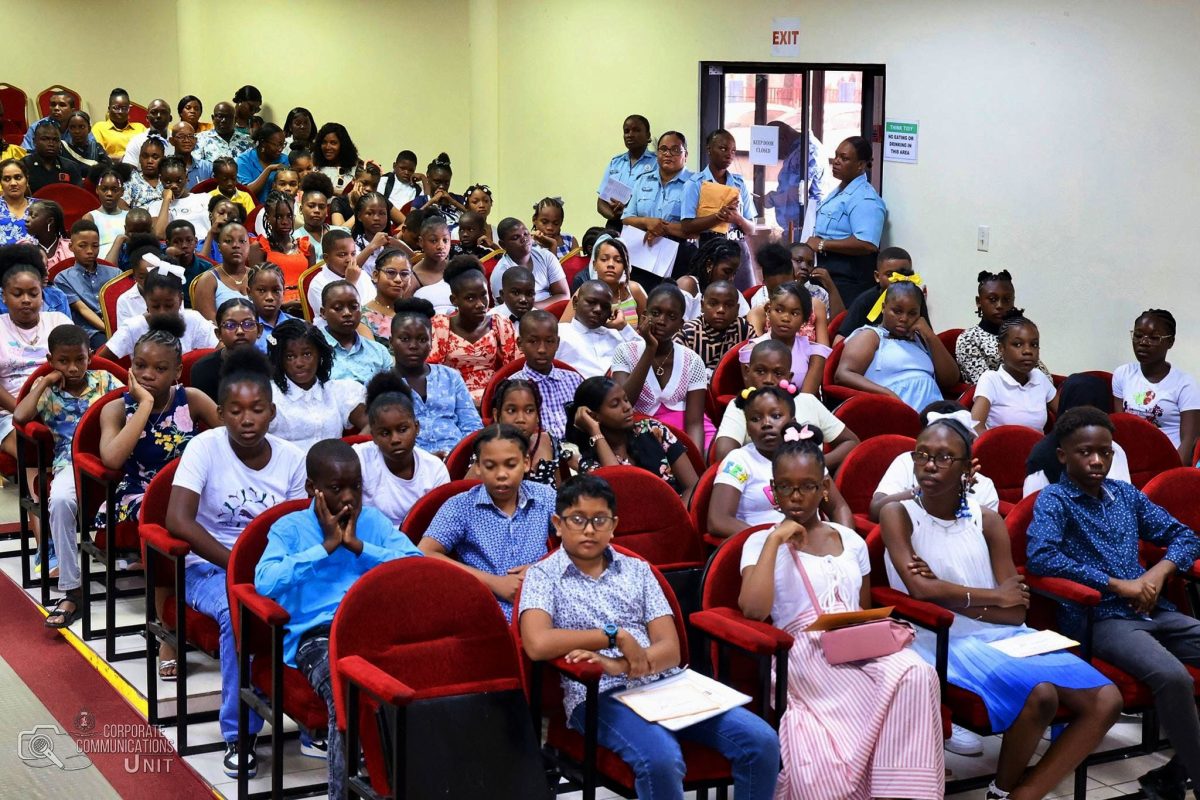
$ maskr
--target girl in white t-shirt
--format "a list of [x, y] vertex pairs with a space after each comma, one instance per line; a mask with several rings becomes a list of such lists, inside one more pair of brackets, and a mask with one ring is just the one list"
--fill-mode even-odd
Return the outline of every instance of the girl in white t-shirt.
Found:
[[1005, 425], [1018, 425], [1041, 431], [1045, 428], [1050, 412], [1057, 412], [1057, 391], [1052, 381], [1039, 369], [1040, 339], [1037, 326], [1015, 309], [1006, 317], [999, 330], [998, 339], [1002, 364], [998, 369], [985, 371], [977, 383], [971, 413], [977, 432]]
[[100, 350], [98, 355], [115, 360], [131, 356], [138, 339], [150, 329], [150, 319], [157, 316], [174, 316], [182, 319], [185, 331], [180, 341], [184, 354], [196, 349], [215, 348], [218, 344], [213, 323], [194, 309], [183, 309], [183, 296], [184, 288], [182, 268], [148, 255], [152, 265], [147, 273], [142, 289], [146, 310], [144, 314], [125, 320]]
[[413, 404], [411, 390], [401, 377], [390, 371], [375, 376], [367, 385], [367, 409], [372, 441], [353, 445], [362, 465], [363, 485], [363, 504], [381, 511], [396, 527], [401, 527], [411, 508], [418, 499], [436, 487], [450, 482], [450, 477], [442, 460], [415, 445], [420, 428]]
[[0, 258], [0, 285], [8, 312], [0, 316], [0, 446], [9, 456], [16, 457], [16, 442], [12, 415], [20, 390], [34, 370], [46, 361], [48, 335], [56, 326], [73, 324], [71, 318], [59, 312], [42, 311], [43, 300], [42, 291], [44, 275], [41, 255], [35, 246], [15, 245], [5, 248]]
[[1184, 465], [1194, 464], [1193, 453], [1200, 434], [1200, 389], [1192, 376], [1172, 366], [1166, 359], [1168, 352], [1175, 342], [1176, 322], [1169, 310], [1149, 309], [1138, 317], [1131, 332], [1133, 348], [1136, 362], [1121, 365], [1113, 372], [1112, 389], [1115, 411], [1134, 414], [1147, 420], [1162, 430], [1177, 448]]

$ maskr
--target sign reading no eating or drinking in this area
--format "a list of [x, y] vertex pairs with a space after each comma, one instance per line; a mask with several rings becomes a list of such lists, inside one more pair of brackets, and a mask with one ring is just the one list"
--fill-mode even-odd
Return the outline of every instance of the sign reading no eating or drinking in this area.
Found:
[[918, 149], [919, 121], [915, 120], [890, 120], [885, 121], [883, 157], [886, 161], [909, 163], [917, 163]]

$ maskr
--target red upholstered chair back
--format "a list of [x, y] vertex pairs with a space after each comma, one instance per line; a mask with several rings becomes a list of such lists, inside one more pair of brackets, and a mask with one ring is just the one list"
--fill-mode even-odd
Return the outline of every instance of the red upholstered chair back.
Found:
[[490, 281], [491, 275], [498, 263], [505, 253], [504, 249], [498, 248], [479, 260], [485, 272], [485, 276], [488, 280], [490, 287]]
[[316, 275], [320, 272], [324, 265], [324, 261], [321, 261], [301, 273], [298, 283], [299, 283], [298, 289], [300, 298], [302, 313], [306, 321], [312, 322], [315, 312], [315, 310], [310, 307], [308, 299], [308, 291], [311, 284]]
[[717, 473], [720, 465], [715, 463], [702, 472], [692, 495], [688, 507], [688, 513], [694, 527], [703, 537], [707, 535], [707, 516]]
[[52, 95], [59, 94], [63, 94], [71, 96], [74, 101], [74, 109], [82, 109], [82, 102], [79, 93], [69, 88], [59, 84], [55, 84], [48, 87], [38, 94], [36, 103], [39, 114], [43, 117], [50, 115], [50, 99]]
[[[238, 584], [254, 584], [255, 569], [266, 547], [271, 526], [282, 517], [308, 507], [312, 500], [304, 498], [284, 502], [265, 510], [249, 522], [239, 535], [232, 549], [226, 570], [228, 587]], [[248, 632], [244, 646], [250, 648], [253, 653], [270, 656], [270, 641], [268, 637], [259, 638], [252, 632]], [[240, 615], [234, 612], [231, 616], [235, 641], [241, 641]]]
[[263, 215], [264, 207], [260, 204], [255, 206], [247, 216], [245, 225], [248, 231], [252, 235], [262, 236], [266, 235], [263, 219]]
[[148, 126], [147, 108], [142, 105], [131, 101], [128, 122], [136, 122]]
[[[163, 466], [150, 482], [144, 495], [139, 514], [139, 526], [154, 525], [165, 527], [165, 518], [172, 491], [174, 475], [178, 467], [179, 459], [174, 459]], [[158, 559], [155, 570], [158, 585], [174, 588], [174, 572], [169, 561], [160, 556], [153, 556]], [[142, 550], [143, 558], [152, 557], [143, 545]]]
[[841, 325], [846, 317], [848, 311], [844, 310], [835, 315], [829, 322], [827, 326], [827, 333], [831, 341], [837, 335]]
[[[693, 442], [690, 436], [683, 430], [675, 426], [660, 420], [659, 423], [668, 429], [685, 447], [690, 462], [698, 475], [702, 474], [707, 466], [703, 453], [697, 443]], [[652, 418], [635, 411], [633, 419], [638, 420]]]
[[[111, 391], [94, 401], [83, 415], [76, 427], [72, 442], [72, 459], [75, 467], [76, 487], [80, 486], [82, 482], [79, 476], [79, 465], [85, 461], [90, 461], [93, 465], [100, 466], [101, 411], [111, 402], [121, 402], [125, 392], [124, 387]], [[80, 509], [81, 518], [89, 520], [94, 518], [103, 499], [99, 492], [93, 492], [88, 496], [92, 507]]]
[[841, 403], [863, 392], [836, 384], [836, 373], [844, 348], [845, 340], [834, 345], [830, 354], [825, 363], [822, 384], [822, 395], [827, 404]]
[[28, 118], [27, 113], [28, 97], [24, 91], [10, 84], [0, 82], [0, 103], [3, 107], [4, 111], [3, 119], [0, 123], [0, 135], [6, 143], [20, 145], [28, 126]]
[[117, 325], [116, 307], [119, 296], [135, 284], [131, 270], [125, 270], [102, 286], [99, 292], [99, 299], [106, 332], [110, 338]]
[[765, 285], [763, 284], [756, 284], [742, 291], [742, 294], [745, 300], [749, 303], [757, 292]]
[[972, 455], [979, 460], [982, 474], [993, 481], [1001, 502], [1016, 503], [1022, 498], [1024, 481], [1026, 476], [1025, 462], [1034, 446], [1042, 440], [1043, 433], [1024, 426], [1004, 425], [985, 431], [972, 445]]
[[951, 328], [936, 334], [951, 355], [955, 354], [956, 343], [959, 337], [962, 333], [964, 329], [960, 328]]
[[1160, 473], [1182, 466], [1177, 450], [1166, 435], [1150, 422], [1131, 414], [1114, 412], [1110, 417], [1115, 427], [1114, 439], [1126, 452], [1133, 485], [1140, 489], [1147, 485], [1149, 481]]
[[1194, 531], [1200, 531], [1200, 470], [1193, 467], [1176, 467], [1159, 474], [1148, 482], [1143, 489], [1148, 499], [1167, 510], [1171, 515]]
[[861, 394], [847, 400], [836, 408], [833, 414], [849, 427], [860, 439], [864, 440], [885, 434], [893, 434], [915, 438], [921, 430], [919, 414], [906, 404], [893, 398], [875, 394]]
[[[496, 389], [502, 381], [510, 377], [525, 366], [526, 360], [522, 355], [504, 365], [496, 371], [486, 387], [482, 396], [480, 411], [483, 423], [488, 426], [495, 421], [492, 411], [493, 398]], [[553, 365], [561, 369], [577, 372], [574, 366], [554, 358]]]
[[976, 389], [976, 386], [972, 384], [958, 397], [958, 401], [964, 408], [971, 409], [973, 402]]
[[181, 373], [180, 382], [185, 386], [191, 386], [191, 371], [195, 363], [202, 358], [216, 351], [217, 348], [201, 348], [184, 353], [181, 360]]
[[[1033, 519], [1033, 511], [1039, 493], [1035, 493], [1019, 501], [1004, 519], [1009, 533], [1012, 559], [1016, 567], [1023, 571], [1026, 564], [1028, 547], [1027, 530]], [[1026, 623], [1033, 627], [1043, 629], [1057, 629], [1057, 615], [1059, 604], [1050, 599], [1032, 593]]]
[[867, 514], [874, 492], [887, 469], [898, 455], [914, 450], [916, 442], [914, 438], [892, 434], [883, 434], [864, 441], [854, 448], [843, 461], [837, 473], [836, 484], [854, 514]]
[[704, 560], [702, 541], [679, 497], [667, 483], [651, 472], [633, 466], [616, 466], [597, 469], [592, 474], [607, 480], [616, 494], [619, 522], [613, 541], [663, 570], [699, 566]]
[[402, 530], [414, 543], [418, 543], [426, 531], [433, 518], [444, 503], [451, 497], [467, 490], [481, 482], [477, 480], [454, 480], [447, 484], [437, 487], [419, 499], [411, 508], [402, 526]]
[[742, 583], [741, 564], [742, 551], [748, 538], [754, 533], [771, 528], [771, 525], [759, 525], [747, 529], [728, 539], [714, 552], [705, 569], [702, 580], [701, 609], [720, 608], [739, 609], [738, 601]]
[[570, 287], [576, 276], [589, 265], [590, 260], [587, 256], [583, 255], [581, 247], [577, 247], [560, 259], [560, 263], [564, 271], [568, 287]]
[[70, 227], [86, 214], [100, 207], [99, 200], [95, 193], [89, 192], [82, 188], [69, 183], [51, 183], [40, 188], [33, 196], [38, 199], [53, 201], [59, 204], [63, 210], [64, 228], [69, 231]]
[[480, 436], [480, 431], [476, 431], [469, 434], [459, 442], [446, 458], [445, 464], [452, 480], [456, 481], [465, 479], [470, 467], [470, 462], [474, 452], [475, 441]]
[[744, 342], [733, 348], [724, 355], [713, 372], [709, 385], [708, 397], [706, 399], [706, 411], [713, 424], [719, 426], [725, 409], [735, 396], [745, 388], [738, 353], [748, 343]]
[[[515, 642], [497, 602], [483, 584], [460, 568], [435, 559], [413, 557], [395, 560], [375, 567], [356, 581], [340, 603], [332, 626], [329, 652], [339, 727], [346, 728], [346, 688], [337, 668], [338, 660], [357, 655], [415, 691], [417, 700], [457, 695], [522, 689], [521, 668]], [[361, 731], [368, 770], [377, 789], [383, 789], [377, 779], [386, 777], [373, 700], [362, 700]], [[380, 615], [381, 603], [390, 610]]]
[[867, 546], [871, 568], [869, 580], [872, 587], [888, 587], [889, 583], [885, 566], [887, 555], [883, 540], [880, 526], [876, 525], [868, 534], [865, 540]]
[[552, 303], [545, 308], [546, 311], [554, 316], [561, 321], [562, 318], [570, 302], [570, 298], [561, 299]]

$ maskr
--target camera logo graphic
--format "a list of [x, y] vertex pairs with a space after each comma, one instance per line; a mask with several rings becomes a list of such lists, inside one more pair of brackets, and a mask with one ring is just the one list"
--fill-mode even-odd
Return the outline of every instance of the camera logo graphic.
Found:
[[65, 771], [73, 771], [91, 766], [91, 761], [80, 749], [71, 737], [56, 725], [37, 725], [31, 729], [19, 732], [17, 739], [17, 755], [28, 767], [35, 768], [55, 767]]

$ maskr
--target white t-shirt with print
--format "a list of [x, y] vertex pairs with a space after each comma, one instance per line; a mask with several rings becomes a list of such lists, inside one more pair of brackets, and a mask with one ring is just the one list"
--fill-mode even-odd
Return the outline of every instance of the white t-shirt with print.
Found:
[[[189, 443], [180, 460], [172, 485], [196, 492], [200, 498], [195, 520], [222, 545], [231, 548], [246, 525], [265, 510], [286, 501], [305, 497], [306, 466], [304, 453], [290, 443], [270, 434], [265, 437], [271, 449], [271, 457], [266, 466], [258, 470], [249, 469], [237, 456], [230, 445], [227, 430], [222, 427], [201, 432]], [[187, 565], [205, 563], [204, 559], [194, 553], [187, 556]]]
[[1142, 417], [1162, 430], [1177, 448], [1180, 444], [1180, 414], [1184, 411], [1200, 409], [1200, 389], [1192, 376], [1173, 366], [1165, 377], [1157, 383], [1152, 383], [1145, 378], [1138, 363], [1130, 363], [1118, 367], [1113, 374], [1112, 387], [1113, 395], [1122, 401], [1124, 411]]
[[[837, 531], [842, 541], [843, 551], [839, 556], [818, 556], [797, 552], [817, 598], [831, 597], [833, 588], [847, 608], [823, 608], [822, 611], [859, 610], [862, 578], [870, 573], [870, 560], [864, 539], [852, 530], [833, 523], [827, 523]], [[782, 545], [777, 552], [775, 566], [775, 588], [771, 614], [773, 624], [781, 629], [812, 606], [801, 577], [788, 551], [789, 545]], [[762, 530], [750, 536], [743, 547], [740, 566], [742, 570], [757, 564], [771, 530]]]
[[[181, 309], [180, 314], [185, 322], [185, 329], [181, 342], [183, 352], [187, 353], [193, 350], [207, 348], [215, 348], [218, 344], [214, 324], [194, 309]], [[130, 356], [139, 338], [149, 330], [149, 323], [144, 315], [129, 319], [115, 331], [105, 345], [118, 358]]]
[[[182, 219], [191, 223], [194, 229], [197, 240], [202, 241], [208, 234], [210, 227], [210, 221], [208, 211], [208, 204], [211, 198], [207, 193], [198, 193], [185, 196], [172, 201], [169, 207], [168, 216], [171, 222]], [[147, 210], [152, 219], [157, 220], [161, 210], [162, 199], [158, 199], [149, 204]]]
[[749, 527], [764, 524], [774, 524], [782, 520], [783, 516], [772, 504], [766, 493], [772, 477], [772, 462], [760, 453], [754, 444], [749, 444], [732, 451], [721, 463], [714, 480], [715, 485], [731, 486], [742, 493], [735, 516]]
[[363, 442], [352, 446], [361, 461], [363, 480], [363, 504], [380, 511], [399, 528], [402, 524], [416, 501], [433, 489], [450, 482], [450, 476], [442, 460], [419, 448], [414, 449], [414, 470], [412, 479], [402, 480], [389, 470], [379, 449], [374, 442]]

